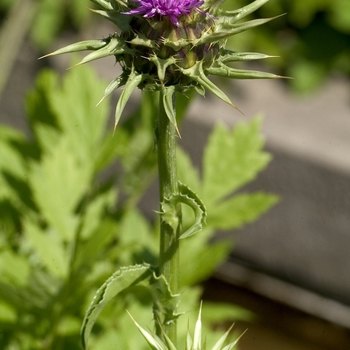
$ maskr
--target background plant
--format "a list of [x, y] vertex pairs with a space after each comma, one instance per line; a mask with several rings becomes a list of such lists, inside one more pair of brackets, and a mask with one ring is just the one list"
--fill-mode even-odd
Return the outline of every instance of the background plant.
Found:
[[[34, 136], [30, 139], [14, 129], [4, 126], [0, 128], [1, 135], [0, 218], [1, 225], [0, 260], [0, 321], [1, 333], [0, 344], [2, 349], [77, 349], [79, 345], [79, 329], [87, 305], [98, 286], [120, 266], [155, 261], [158, 243], [155, 224], [145, 219], [136, 206], [144, 190], [153, 179], [155, 172], [155, 159], [153, 149], [153, 126], [146, 113], [152, 113], [153, 100], [146, 95], [138, 111], [116, 130], [115, 136], [105, 131], [109, 113], [107, 103], [95, 108], [95, 102], [99, 100], [104, 86], [88, 68], [79, 67], [68, 73], [61, 85], [56, 74], [46, 71], [40, 75], [35, 90], [28, 96], [27, 105], [28, 119]], [[216, 229], [238, 227], [255, 219], [277, 201], [275, 196], [262, 193], [229, 195], [254, 178], [269, 162], [270, 156], [262, 150], [263, 139], [259, 132], [260, 120], [256, 119], [249, 124], [241, 124], [232, 131], [220, 125], [210, 138], [205, 154], [202, 181], [186, 154], [179, 151], [179, 177], [205, 196], [214, 191], [219, 194], [206, 203], [212, 210], [205, 231], [189, 239], [183, 244], [181, 284], [185, 291], [182, 297], [180, 311], [187, 311], [189, 317], [196, 318], [200, 288], [192, 286], [208, 277], [229, 252], [230, 246], [225, 242], [208, 244]], [[151, 321], [149, 311], [151, 299], [142, 287], [120, 296], [108, 306], [97, 322], [91, 341], [91, 349], [105, 349], [141, 347], [129, 317], [125, 311], [126, 307], [143, 326]], [[218, 183], [215, 173], [219, 156], [224, 156], [225, 143], [237, 145], [226, 154], [235, 165], [233, 169], [226, 162], [225, 177]], [[226, 306], [216, 309], [216, 317], [234, 318], [243, 316], [238, 309]], [[117, 176], [105, 170], [116, 161], [122, 167]], [[205, 303], [203, 310], [204, 320], [210, 320], [212, 305]], [[180, 337], [186, 334], [186, 322], [179, 330]], [[224, 210], [229, 210], [235, 215], [226, 216]], [[220, 202], [221, 210], [213, 210]], [[208, 344], [212, 338], [208, 329]]]

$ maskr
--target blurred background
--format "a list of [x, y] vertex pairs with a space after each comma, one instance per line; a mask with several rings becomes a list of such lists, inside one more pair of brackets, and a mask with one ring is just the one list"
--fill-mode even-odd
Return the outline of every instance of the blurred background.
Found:
[[[280, 195], [280, 202], [258, 221], [241, 229], [231, 232], [217, 232], [216, 240], [227, 239], [234, 241], [234, 247], [229, 259], [205, 285], [204, 299], [228, 301], [245, 307], [257, 314], [256, 322], [249, 324], [242, 322], [237, 326], [250, 329], [250, 335], [241, 339], [241, 349], [350, 350], [350, 80], [350, 1], [344, 0], [271, 0], [254, 14], [255, 18], [283, 15], [265, 25], [233, 37], [227, 46], [234, 51], [255, 51], [278, 57], [269, 59], [253, 67], [293, 78], [279, 81], [253, 81], [221, 82], [223, 89], [244, 114], [244, 117], [208, 94], [206, 98], [196, 98], [181, 128], [182, 144], [197, 165], [209, 132], [218, 120], [232, 126], [239, 120], [249, 119], [259, 113], [264, 115], [263, 129], [268, 150], [274, 156], [271, 164], [248, 189], [268, 191]], [[62, 57], [38, 61], [38, 57], [65, 45], [80, 40], [106, 37], [114, 31], [113, 27], [88, 11], [92, 4], [85, 0], [66, 1], [38, 0], [0, 0], [0, 122], [28, 132], [23, 101], [41, 68], [48, 66], [62, 72], [69, 66], [69, 57]], [[100, 75], [110, 80], [118, 74], [113, 60], [107, 60], [94, 64]], [[226, 8], [235, 9], [251, 1], [226, 1]]]

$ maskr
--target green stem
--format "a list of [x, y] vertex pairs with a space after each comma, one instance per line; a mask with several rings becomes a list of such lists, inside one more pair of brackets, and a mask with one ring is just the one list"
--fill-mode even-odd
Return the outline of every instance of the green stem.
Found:
[[[160, 193], [160, 203], [178, 192], [178, 185], [176, 161], [176, 129], [169, 119], [165, 111], [163, 101], [163, 95], [160, 91], [159, 102], [158, 129], [157, 141], [158, 159], [159, 189]], [[179, 275], [179, 233], [180, 223], [175, 231], [171, 226], [164, 222], [161, 217], [160, 222], [160, 245], [159, 264], [160, 274], [164, 275], [169, 284], [172, 294], [178, 293]], [[162, 325], [163, 329], [176, 346], [176, 321]], [[179, 205], [177, 209], [177, 215], [181, 223], [181, 209]], [[161, 330], [157, 328], [158, 336], [162, 336]], [[174, 103], [174, 110], [175, 108], [175, 100]]]

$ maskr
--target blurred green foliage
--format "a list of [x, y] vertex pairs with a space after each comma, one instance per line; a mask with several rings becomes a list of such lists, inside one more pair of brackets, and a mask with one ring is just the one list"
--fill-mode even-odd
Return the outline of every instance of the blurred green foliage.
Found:
[[[232, 50], [252, 50], [280, 57], [264, 61], [269, 67], [277, 73], [295, 78], [287, 81], [296, 91], [303, 93], [312, 91], [320, 87], [327, 77], [334, 75], [343, 75], [350, 76], [350, 2], [346, 0], [271, 0], [258, 10], [254, 16], [259, 17], [271, 17], [284, 15], [271, 21], [258, 29], [244, 33], [232, 38], [229, 45]], [[238, 6], [252, 2], [249, 0], [238, 0], [233, 3], [225, 2], [226, 9]]]
[[[34, 12], [32, 18], [28, 18], [29, 22], [27, 23], [21, 23], [21, 25], [28, 26], [29, 28], [30, 37], [38, 48], [43, 49], [47, 49], [62, 32], [68, 28], [76, 30], [82, 27], [90, 18], [91, 11], [89, 11], [89, 7], [91, 8], [92, 4], [85, 0], [77, 0], [73, 1], [65, 0], [54, 1], [50, 0], [27, 0], [27, 6], [26, 11]], [[16, 12], [13, 12], [14, 17], [19, 16], [19, 12], [21, 11], [21, 0], [2, 0], [0, 3], [0, 10], [3, 14], [4, 20], [8, 19], [8, 13], [11, 13], [11, 9], [16, 9]], [[29, 8], [34, 10], [28, 10]]]
[[[27, 350], [31, 349], [66, 350], [79, 348], [79, 331], [84, 314], [96, 290], [111, 274], [122, 266], [146, 263], [156, 264], [158, 248], [158, 220], [153, 224], [139, 212], [137, 205], [145, 190], [154, 179], [156, 171], [153, 118], [157, 108], [153, 96], [145, 95], [135, 113], [119, 126], [114, 135], [107, 128], [109, 117], [108, 100], [96, 108], [95, 103], [102, 97], [105, 84], [97, 78], [91, 69], [79, 67], [70, 71], [61, 83], [56, 73], [47, 70], [41, 73], [34, 89], [27, 98], [27, 111], [32, 138], [8, 126], [0, 126], [0, 348], [7, 350]], [[209, 211], [208, 224], [202, 232], [182, 242], [181, 284], [184, 291], [181, 298], [180, 312], [194, 310], [188, 316], [196, 319], [200, 289], [192, 286], [210, 276], [218, 264], [224, 260], [232, 247], [226, 242], [208, 243], [217, 229], [237, 228], [256, 219], [276, 202], [276, 196], [264, 193], [231, 195], [247, 182], [252, 181], [269, 162], [270, 156], [263, 150], [264, 142], [260, 132], [260, 118], [248, 123], [239, 125], [232, 131], [221, 125], [214, 131], [205, 150], [202, 180], [184, 152], [179, 150], [178, 164], [180, 179], [206, 198]], [[126, 307], [141, 324], [150, 324], [152, 300], [143, 288], [138, 288], [121, 294], [115, 302], [111, 302], [98, 319], [90, 344], [91, 349], [141, 348], [138, 333], [125, 311]], [[229, 305], [221, 305], [215, 314], [215, 322], [221, 319], [246, 317], [246, 312]], [[203, 317], [210, 322], [213, 306], [205, 302], [203, 310]], [[184, 207], [184, 226], [191, 226], [192, 216]], [[185, 336], [187, 328], [187, 316], [185, 322], [180, 322], [179, 333]], [[185, 111], [186, 99], [179, 96], [180, 114]], [[227, 155], [231, 162], [224, 162], [223, 173], [216, 171]], [[212, 332], [207, 328], [207, 339], [210, 344]], [[111, 165], [117, 165], [120, 171], [111, 170]]]

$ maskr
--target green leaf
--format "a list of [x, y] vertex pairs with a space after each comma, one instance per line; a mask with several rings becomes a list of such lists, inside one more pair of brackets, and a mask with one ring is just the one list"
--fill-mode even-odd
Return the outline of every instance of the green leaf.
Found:
[[1, 301], [0, 302], [0, 323], [15, 323], [17, 319], [17, 314], [15, 309], [9, 305]]
[[[16, 144], [25, 144], [25, 137], [20, 133], [14, 129], [5, 126], [1, 126], [0, 131], [0, 199], [9, 198], [13, 201], [17, 196], [15, 189], [10, 186], [9, 187], [8, 178], [9, 175], [18, 179], [25, 180], [26, 167], [25, 160], [25, 155], [20, 151], [22, 150], [15, 147]], [[24, 151], [29, 148], [24, 147]]]
[[182, 73], [188, 76], [194, 80], [206, 89], [209, 90], [219, 98], [233, 107], [237, 109], [237, 108], [231, 101], [225, 93], [220, 89], [212, 82], [209, 80], [204, 72], [203, 67], [203, 62], [201, 61], [197, 61], [191, 68], [183, 69], [179, 67], [181, 69]]
[[88, 340], [93, 326], [99, 315], [109, 302], [120, 293], [126, 290], [132, 290], [132, 288], [141, 286], [147, 288], [153, 299], [153, 310], [155, 318], [163, 325], [169, 322], [173, 322], [178, 316], [176, 312], [179, 300], [179, 295], [172, 295], [169, 285], [163, 276], [157, 277], [150, 265], [145, 264], [126, 267], [123, 267], [112, 275], [101, 287], [96, 293], [86, 313], [81, 330], [82, 341], [84, 349], [87, 349]]
[[121, 75], [111, 81], [106, 88], [103, 96], [99, 102], [98, 101], [98, 105], [108, 96], [114, 91], [125, 84], [126, 82], [126, 78], [125, 74], [121, 74]]
[[112, 275], [100, 288], [96, 293], [94, 298], [87, 311], [84, 319], [81, 331], [82, 338], [82, 342], [84, 349], [87, 349], [88, 341], [92, 328], [100, 314], [107, 304], [121, 292], [131, 287], [136, 285], [145, 280], [149, 280], [150, 276], [152, 275], [152, 271], [149, 265], [143, 264], [145, 265], [137, 265], [129, 267], [123, 267]]
[[262, 150], [264, 143], [263, 137], [260, 133], [261, 118], [259, 117], [246, 124], [239, 123], [234, 127], [232, 131], [222, 124], [216, 126], [210, 137], [204, 152], [203, 167], [203, 196], [207, 206], [210, 210], [215, 207], [220, 200], [231, 193], [255, 178], [259, 172], [266, 167], [270, 160], [270, 155]]
[[44, 156], [41, 162], [32, 164], [29, 176], [29, 181], [33, 190], [34, 198], [41, 211], [42, 214], [52, 226], [64, 239], [71, 240], [73, 237], [78, 223], [78, 219], [75, 213], [78, 204], [82, 199], [83, 195], [87, 192], [90, 186], [92, 175], [92, 164], [86, 162], [81, 164], [72, 151], [70, 143], [67, 139], [62, 139], [55, 147], [50, 154]]
[[194, 223], [185, 232], [181, 234], [180, 239], [187, 238], [195, 234], [200, 231], [205, 223], [207, 214], [206, 209], [204, 205], [197, 195], [185, 185], [179, 182], [178, 189], [178, 193], [173, 195], [169, 198], [165, 199], [161, 204], [161, 210], [162, 208], [161, 216], [164, 221], [173, 228], [174, 232], [176, 230], [179, 223], [179, 219], [177, 213], [177, 209], [178, 204], [185, 204], [191, 208], [195, 216]]
[[163, 342], [155, 335], [153, 335], [148, 332], [141, 327], [134, 319], [129, 312], [129, 315], [140, 332], [151, 348], [151, 349], [156, 350], [167, 350], [167, 348]]
[[214, 324], [230, 321], [230, 322], [239, 320], [246, 321], [251, 321], [255, 317], [253, 313], [248, 310], [238, 306], [231, 303], [217, 302], [212, 302], [206, 301], [203, 305], [202, 318], [205, 323]]
[[12, 284], [13, 285], [21, 286], [26, 285], [30, 272], [30, 268], [28, 260], [24, 256], [18, 255], [7, 249], [0, 252], [0, 281]]
[[38, 4], [36, 11], [36, 15], [31, 29], [31, 35], [35, 42], [38, 47], [42, 48], [52, 43], [54, 38], [62, 27], [64, 19], [64, 1], [58, 1], [52, 2], [52, 0], [41, 0]]
[[149, 222], [135, 209], [131, 209], [124, 213], [119, 229], [120, 235], [118, 236], [120, 253], [117, 255], [123, 265], [135, 263], [141, 263], [145, 261], [150, 263], [155, 262], [158, 251], [159, 245], [157, 238], [151, 230]]
[[41, 230], [39, 226], [27, 220], [24, 225], [25, 234], [33, 251], [39, 258], [41, 262], [47, 269], [49, 273], [62, 279], [66, 277], [68, 273], [68, 265], [69, 261], [62, 237], [60, 237], [55, 231], [47, 232]]
[[106, 213], [111, 211], [114, 207], [117, 201], [117, 194], [114, 187], [111, 185], [105, 187], [101, 189], [99, 193], [86, 205], [84, 210], [82, 223], [80, 231], [80, 238], [85, 239], [92, 237], [94, 232], [98, 230], [102, 220], [104, 220]]
[[82, 41], [72, 44], [69, 45], [54, 51], [41, 57], [40, 58], [40, 59], [51, 56], [63, 54], [70, 53], [78, 52], [88, 50], [97, 50], [107, 45], [107, 40], [103, 39], [99, 39], [95, 40], [88, 40]]
[[126, 45], [125, 46], [125, 42], [122, 38], [113, 36], [108, 39], [106, 45], [92, 52], [86, 56], [80, 61], [75, 66], [80, 65], [96, 60], [110, 56], [114, 56], [119, 55], [125, 53], [128, 49]]
[[226, 65], [222, 64], [221, 65], [208, 68], [207, 71], [209, 74], [228, 78], [235, 79], [273, 79], [282, 78], [281, 76], [266, 72], [251, 70], [249, 70], [235, 69]]
[[200, 192], [200, 179], [198, 170], [194, 167], [190, 158], [185, 152], [182, 148], [178, 147], [177, 150], [177, 165], [178, 177], [181, 182], [185, 184], [194, 191], [198, 193]]
[[163, 85], [162, 86], [163, 105], [167, 116], [172, 124], [173, 124], [179, 136], [179, 131], [177, 125], [176, 116], [176, 112], [174, 108], [174, 99], [173, 101], [175, 91], [175, 87], [172, 85], [168, 87], [167, 87]]
[[86, 66], [81, 66], [73, 69], [64, 77], [62, 86], [57, 89], [47, 90], [47, 94], [50, 102], [51, 107], [56, 116], [58, 125], [65, 137], [69, 139], [71, 149], [70, 152], [75, 154], [77, 159], [84, 163], [92, 163], [98, 153], [98, 147], [104, 137], [106, 124], [109, 117], [109, 107], [107, 102], [96, 107], [96, 104], [101, 97], [105, 88], [105, 82], [97, 78], [96, 73], [90, 68]]
[[129, 76], [124, 88], [120, 96], [116, 107], [115, 116], [115, 125], [114, 127], [116, 128], [122, 113], [124, 109], [126, 104], [130, 97], [132, 92], [135, 90], [142, 80], [143, 76], [140, 74], [136, 74], [134, 70], [129, 73]]
[[268, 210], [272, 206], [278, 202], [278, 196], [264, 193], [255, 193], [251, 194], [239, 194], [217, 205], [212, 207], [208, 219], [208, 225], [222, 230], [238, 228], [245, 224], [256, 220], [260, 215]]
[[221, 263], [225, 260], [232, 248], [231, 243], [224, 242], [208, 244], [207, 240], [214, 234], [210, 229], [205, 228], [200, 234], [196, 235], [185, 241], [181, 244], [180, 277], [180, 285], [184, 287], [185, 286], [193, 285], [202, 281], [210, 277], [220, 263]]
[[229, 334], [233, 327], [232, 325], [227, 331], [227, 332], [223, 334], [211, 350], [221, 350]]

